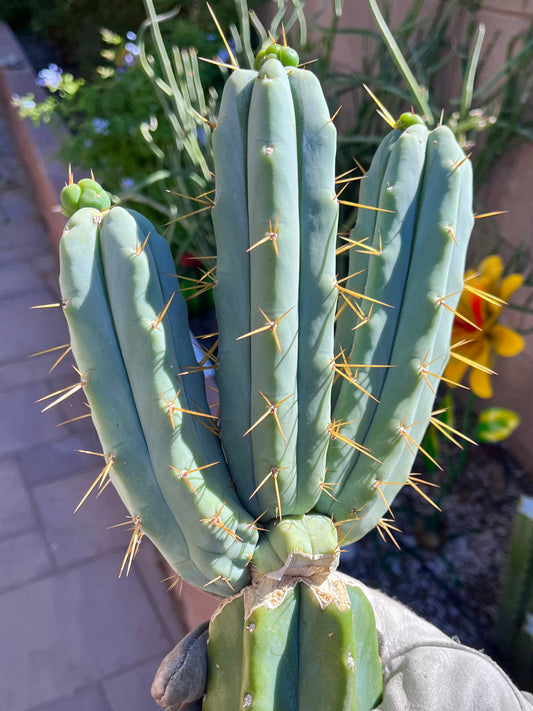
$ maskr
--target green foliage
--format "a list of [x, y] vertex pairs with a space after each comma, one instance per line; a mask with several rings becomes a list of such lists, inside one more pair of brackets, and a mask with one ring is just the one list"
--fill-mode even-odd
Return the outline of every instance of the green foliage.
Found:
[[[144, 46], [132, 33], [124, 38], [108, 30], [101, 30], [104, 64], [97, 67], [94, 81], [75, 80], [54, 65], [40, 73], [39, 79], [53, 94], [41, 104], [36, 104], [31, 95], [15, 100], [22, 116], [28, 116], [36, 123], [48, 120], [57, 112], [70, 131], [61, 149], [61, 155], [67, 163], [75, 154], [77, 168], [94, 171], [100, 181], [113, 195], [125, 195], [131, 204], [140, 199], [159, 228], [176, 217], [179, 206], [181, 215], [198, 208], [193, 201], [171, 199], [166, 191], [180, 192], [186, 195], [207, 191], [210, 180], [207, 164], [199, 174], [187, 159], [175, 134], [179, 121], [168, 121], [165, 109], [154, 94], [154, 88], [141, 66], [139, 55]], [[192, 224], [175, 223], [167, 229], [169, 241], [177, 240], [176, 256], [177, 261], [188, 248], [193, 234], [196, 247], [208, 238], [211, 231], [205, 215], [199, 215]], [[214, 35], [204, 36], [200, 30], [186, 21], [178, 20], [177, 30], [196, 40], [208, 56], [220, 50], [221, 42]], [[189, 137], [189, 142], [200, 156], [207, 137], [201, 121], [193, 118], [192, 125], [195, 135]], [[195, 55], [184, 52], [180, 72], [187, 72], [193, 61], [197, 72]], [[211, 100], [208, 93], [195, 104], [204, 113], [213, 111], [202, 102]], [[207, 85], [219, 72], [208, 67], [203, 78]], [[209, 146], [204, 149], [209, 157]]]
[[[125, 35], [129, 31], [137, 29], [145, 17], [145, 8], [142, 0], [114, 0], [110, 2], [103, 0], [70, 0], [43, 4], [40, 0], [6, 0], [1, 4], [0, 16], [17, 29], [23, 30], [28, 27], [38, 36], [46, 39], [57, 47], [59, 62], [64, 62], [70, 67], [77, 67], [84, 75], [92, 70], [99, 60], [99, 48], [96, 40], [101, 27], [110, 27], [120, 35]], [[212, 25], [206, 5], [195, 0], [184, 0], [179, 3], [180, 15], [185, 24], [194, 27], [206, 29]], [[234, 18], [234, 0], [217, 0], [216, 6], [217, 14], [225, 25]], [[163, 14], [176, 7], [176, 3], [171, 0], [156, 0], [156, 11]], [[170, 42], [175, 42], [179, 34], [175, 34]], [[252, 0], [250, 6], [258, 4]]]
[[23, 97], [13, 96], [13, 104], [18, 110], [21, 118], [30, 118], [36, 127], [41, 123], [49, 123], [54, 115], [64, 109], [66, 104], [62, 102], [71, 102], [85, 83], [84, 79], [75, 79], [71, 73], [63, 72], [56, 64], [52, 64], [46, 69], [40, 71], [37, 83], [47, 88], [51, 95], [39, 103], [35, 102], [35, 94], [30, 93]]
[[[69, 133], [61, 148], [61, 157], [68, 163], [75, 155], [77, 170], [92, 170], [113, 196], [130, 204], [141, 206], [173, 247], [174, 258], [178, 269], [185, 254], [208, 255], [213, 253], [213, 236], [208, 210], [200, 210], [195, 196], [208, 194], [212, 183], [212, 162], [209, 124], [214, 121], [217, 87], [221, 89], [224, 79], [218, 67], [206, 62], [198, 62], [198, 55], [225, 61], [225, 49], [207, 9], [196, 10], [193, 2], [189, 9], [167, 14], [154, 30], [155, 10], [152, 6], [152, 22], [144, 22], [137, 37], [131, 30], [123, 35], [107, 29], [100, 30], [102, 63], [94, 69], [90, 80], [77, 79], [54, 64], [40, 72], [38, 82], [52, 93], [44, 102], [36, 103], [34, 94], [14, 100], [21, 116], [29, 118], [37, 125], [57, 114], [67, 126]], [[234, 17], [233, 3], [219, 3], [221, 20], [227, 22]], [[177, 220], [190, 213], [196, 213], [188, 220]], [[208, 209], [209, 199], [205, 196], [201, 201]], [[180, 86], [184, 93], [178, 97]]]

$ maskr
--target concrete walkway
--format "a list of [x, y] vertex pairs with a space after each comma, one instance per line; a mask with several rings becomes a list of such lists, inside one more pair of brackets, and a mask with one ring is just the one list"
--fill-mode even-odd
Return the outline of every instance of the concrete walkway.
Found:
[[58, 302], [57, 265], [47, 233], [36, 212], [35, 201], [2, 114], [0, 118], [0, 323], [0, 517], [0, 707], [14, 711], [147, 711], [158, 708], [150, 697], [150, 683], [159, 661], [183, 634], [150, 542], [144, 539], [129, 577], [117, 578], [129, 537], [127, 527], [107, 528], [125, 521], [126, 512], [111, 486], [96, 500], [93, 494], [74, 516], [73, 510], [103, 465], [99, 457], [78, 453], [77, 449], [100, 451], [88, 418], [60, 426], [62, 422], [87, 412], [80, 392], [42, 415], [37, 399], [77, 381], [68, 356], [50, 373], [57, 352], [29, 359], [30, 354], [69, 342], [66, 324], [59, 307], [33, 310], [29, 306]]

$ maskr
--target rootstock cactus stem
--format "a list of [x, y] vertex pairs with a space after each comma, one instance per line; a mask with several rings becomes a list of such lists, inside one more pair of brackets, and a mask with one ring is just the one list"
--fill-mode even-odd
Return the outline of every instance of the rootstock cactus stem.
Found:
[[[430, 130], [419, 116], [404, 113], [381, 143], [360, 188], [358, 221], [350, 235], [338, 235], [339, 195], [348, 179], [335, 177], [336, 131], [316, 75], [300, 67], [294, 50], [272, 42], [260, 50], [253, 71], [236, 67], [227, 80], [213, 137], [216, 188], [212, 212], [217, 249], [214, 295], [219, 331], [216, 358], [213, 348], [198, 364], [191, 344], [186, 306], [167, 243], [141, 214], [110, 204], [104, 191], [93, 180], [69, 181], [62, 194], [63, 211], [70, 217], [61, 241], [61, 299], [80, 380], [72, 389], [83, 390], [102, 445], [103, 468], [91, 489], [113, 483], [129, 511], [134, 533], [123, 565], [129, 567], [143, 535], [149, 537], [181, 578], [225, 598], [209, 627], [206, 709], [370, 710], [381, 695], [381, 671], [373, 611], [360, 589], [335, 572], [342, 547], [373, 530], [397, 543], [392, 501], [404, 484], [426, 496], [422, 479], [410, 471], [429, 423], [458, 444], [459, 433], [446, 429], [433, 409], [436, 391], [449, 357], [459, 357], [449, 345], [457, 302], [462, 289], [466, 249], [473, 225], [471, 164], [445, 125]], [[220, 401], [215, 413], [207, 405], [203, 371], [214, 366]], [[348, 251], [348, 275], [339, 275], [337, 257]]]

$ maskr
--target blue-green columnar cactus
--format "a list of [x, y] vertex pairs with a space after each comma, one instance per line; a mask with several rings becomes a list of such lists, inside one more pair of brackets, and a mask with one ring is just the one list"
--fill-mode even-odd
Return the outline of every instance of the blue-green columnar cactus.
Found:
[[[63, 202], [70, 217], [61, 241], [61, 294], [81, 381], [106, 458], [105, 471], [121, 495], [135, 526], [129, 561], [142, 534], [149, 536], [182, 579], [226, 598], [211, 621], [208, 644], [208, 676], [204, 710], [369, 710], [379, 701], [382, 679], [373, 611], [360, 589], [336, 571], [340, 548], [377, 527], [381, 535], [393, 535], [392, 501], [402, 485], [422, 483], [410, 470], [432, 415], [435, 393], [449, 356], [453, 312], [461, 291], [466, 248], [473, 224], [471, 165], [446, 126], [429, 130], [420, 117], [405, 114], [382, 142], [361, 185], [359, 218], [351, 236], [338, 240], [338, 202], [335, 174], [336, 133], [317, 76], [298, 66], [294, 51], [274, 45], [259, 55], [254, 70], [235, 69], [227, 81], [214, 134], [216, 189], [212, 213], [217, 246], [215, 301], [219, 330], [216, 379], [220, 397], [219, 414], [210, 412], [206, 400], [202, 365], [195, 361], [186, 312], [167, 243], [141, 215], [123, 208], [93, 205], [76, 209], [84, 186], [67, 186]], [[349, 252], [348, 276], [337, 274], [336, 252]]]

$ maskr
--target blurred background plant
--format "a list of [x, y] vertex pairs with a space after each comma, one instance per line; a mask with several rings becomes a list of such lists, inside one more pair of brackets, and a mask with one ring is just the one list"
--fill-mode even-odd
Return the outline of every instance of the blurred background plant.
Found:
[[[61, 152], [67, 161], [75, 154], [77, 167], [94, 173], [114, 195], [134, 206], [142, 204], [158, 227], [165, 230], [178, 265], [184, 254], [209, 255], [214, 251], [207, 193], [212, 187], [211, 130], [227, 69], [202, 61], [198, 57], [227, 63], [229, 56], [205, 3], [182, 2], [178, 14], [167, 0], [110, 3], [73, 0], [45, 9], [37, 0], [6, 0], [0, 13], [16, 27], [27, 26], [53, 43], [59, 58], [38, 76], [51, 95], [42, 103], [30, 95], [17, 99], [21, 114], [37, 122], [59, 114], [71, 132]], [[282, 21], [288, 33], [294, 32], [302, 61], [316, 60], [310, 68], [320, 76], [332, 111], [345, 104], [351, 109], [341, 112], [339, 138], [339, 173], [354, 167], [354, 157], [364, 170], [368, 166], [376, 146], [388, 127], [376, 113], [374, 102], [361, 87], [366, 83], [395, 117], [412, 105], [433, 124], [441, 115], [474, 157], [477, 193], [503, 152], [524, 141], [533, 141], [533, 75], [528, 69], [533, 61], [533, 25], [509, 43], [506, 62], [497, 75], [477, 85], [474, 79], [491, 54], [493, 42], [483, 47], [484, 29], [476, 19], [483, 0], [440, 0], [435, 14], [423, 13], [424, 0], [412, 0], [393, 34], [406, 60], [400, 72], [401, 59], [391, 34], [387, 35], [393, 1], [379, 2], [385, 21], [380, 25], [378, 3], [370, 0], [377, 22], [374, 28], [346, 27], [340, 22], [341, 0], [314, 3], [315, 11], [304, 16], [305, 1], [219, 0], [215, 13], [241, 66], [252, 66], [252, 50], [267, 37], [256, 13], [260, 8], [270, 20], [270, 31], [279, 37]], [[333, 62], [335, 42], [346, 37], [362, 42], [359, 65], [343, 71]], [[477, 228], [485, 252], [474, 254], [476, 263], [489, 253], [502, 253], [505, 241], [494, 221]], [[533, 285], [528, 249], [504, 257], [515, 262], [514, 270], [525, 274], [526, 284]], [[342, 223], [348, 230], [354, 223], [356, 210], [343, 205]], [[411, 81], [404, 71], [406, 64], [412, 70]], [[182, 196], [200, 196], [198, 202]], [[173, 221], [193, 212], [191, 218]]]
[[[455, 316], [452, 333], [452, 355], [445, 370], [438, 396], [435, 426], [428, 429], [423, 446], [428, 455], [422, 460], [425, 470], [433, 473], [437, 470], [436, 460], [444, 464], [447, 475], [435, 499], [437, 506], [447, 496], [466, 467], [471, 446], [480, 443], [489, 445], [502, 443], [520, 425], [520, 417], [515, 411], [493, 405], [482, 409], [479, 405], [493, 398], [492, 378], [496, 373], [499, 357], [511, 358], [519, 354], [525, 347], [524, 337], [501, 322], [511, 299], [524, 283], [523, 275], [516, 273], [504, 274], [504, 266], [500, 255], [489, 255], [474, 269], [467, 269], [464, 279], [464, 287]], [[442, 446], [442, 434], [454, 445], [459, 447], [461, 452]], [[459, 441], [454, 435], [457, 428], [468, 438]], [[438, 525], [435, 516], [429, 526]], [[462, 391], [463, 397], [456, 397]]]
[[[196, 200], [185, 198], [206, 193], [211, 187], [211, 154], [209, 121], [213, 119], [218, 92], [223, 82], [223, 75], [215, 66], [197, 61], [197, 53], [213, 58], [225, 49], [213, 25], [197, 16], [171, 12], [161, 16], [161, 26], [157, 25], [154, 39], [150, 34], [150, 20], [143, 20], [138, 34], [129, 29], [124, 35], [101, 28], [92, 39], [100, 38], [100, 64], [94, 67], [86, 80], [77, 79], [54, 63], [39, 72], [37, 82], [46, 88], [50, 95], [42, 102], [36, 102], [32, 94], [15, 99], [21, 115], [38, 123], [59, 115], [69, 131], [61, 149], [61, 157], [67, 162], [76, 156], [76, 169], [92, 170], [111, 193], [137, 208], [141, 205], [173, 245], [177, 264], [187, 252], [210, 254], [213, 248], [203, 249], [205, 240], [209, 243], [211, 229], [209, 212], [197, 213], [191, 221], [173, 222], [180, 216], [196, 211], [199, 206]], [[156, 9], [149, 2], [153, 19]], [[222, 13], [229, 3], [221, 3]], [[178, 41], [183, 50], [175, 49]], [[214, 32], [204, 31], [213, 26]], [[173, 48], [167, 52], [165, 45]]]
[[[142, 0], [64, 0], [60, 2], [44, 3], [39, 0], [3, 0], [0, 7], [0, 17], [5, 20], [25, 43], [29, 37], [46, 44], [49, 52], [53, 52], [54, 61], [62, 67], [88, 78], [101, 61], [98, 35], [102, 27], [110, 28], [119, 35], [125, 37], [128, 31], [136, 31], [146, 17], [146, 10]], [[155, 0], [156, 13], [165, 13], [179, 7], [180, 20], [173, 26], [165, 28], [165, 34], [170, 44], [174, 43], [180, 46], [195, 46], [201, 49], [205, 42], [205, 32], [213, 26], [206, 3], [195, 0], [181, 0], [178, 4], [173, 0]], [[236, 16], [234, 0], [217, 0], [216, 5], [217, 16], [224, 25], [234, 21]], [[250, 8], [260, 4], [251, 0]]]
[[[332, 112], [344, 104], [350, 107], [339, 119], [339, 174], [354, 168], [354, 158], [362, 171], [367, 169], [376, 146], [389, 127], [376, 110], [376, 103], [362, 85], [369, 86], [393, 118], [412, 105], [431, 125], [440, 120], [447, 123], [473, 158], [477, 193], [502, 154], [524, 141], [533, 142], [533, 61], [533, 24], [509, 42], [506, 62], [495, 75], [480, 83], [475, 80], [490, 56], [495, 40], [485, 47], [485, 30], [477, 18], [483, 0], [439, 0], [436, 13], [424, 13], [424, 0], [411, 0], [403, 17], [390, 33], [392, 2], [368, 0], [375, 20], [373, 28], [347, 27], [341, 21], [342, 1], [332, 0], [313, 4], [314, 12], [305, 14], [305, 0], [279, 0], [269, 3], [259, 0], [224, 0], [216, 3], [218, 29], [207, 5], [185, 1], [176, 12], [166, 0], [107, 4], [99, 0], [89, 10], [85, 0], [58, 3], [47, 13], [36, 0], [6, 0], [1, 13], [16, 26], [25, 23], [59, 47], [66, 69], [54, 61], [38, 73], [37, 83], [49, 90], [41, 103], [31, 94], [16, 99], [20, 114], [38, 123], [58, 115], [70, 130], [60, 152], [66, 162], [76, 155], [76, 168], [93, 172], [117, 200], [142, 209], [170, 241], [178, 271], [191, 279], [200, 278], [213, 266], [206, 258], [214, 253], [210, 208], [213, 184], [211, 138], [222, 88], [234, 55], [241, 66], [253, 66], [253, 50], [268, 38], [256, 9], [274, 37], [280, 37], [282, 24], [305, 61], [315, 60], [310, 68], [321, 77]], [[490, 254], [500, 255], [501, 277], [520, 272], [524, 286], [533, 287], [530, 247], [525, 242], [513, 248], [499, 231], [497, 218], [478, 221], [476, 248], [470, 251], [471, 266], [479, 263]], [[335, 60], [335, 43], [346, 38], [361, 45], [358, 63], [345, 71]], [[192, 313], [209, 311], [212, 301], [203, 281], [200, 297], [191, 299]], [[341, 204], [341, 228], [348, 231], [355, 223], [356, 207]], [[533, 312], [533, 289], [526, 289], [522, 302], [513, 302], [512, 309]], [[353, 190], [353, 202], [357, 202], [357, 183], [353, 183], [343, 195]], [[98, 28], [101, 20], [110, 24], [114, 30]], [[489, 422], [502, 424], [495, 415]], [[229, 38], [225, 46], [221, 32]]]
[[[440, 0], [434, 13], [424, 13], [424, 0], [411, 0], [401, 21], [391, 32], [413, 74], [413, 83], [409, 83], [398, 69], [401, 59], [384, 38], [394, 3], [369, 0], [377, 20], [380, 10], [386, 25], [372, 29], [341, 26], [338, 15], [332, 15], [330, 25], [324, 24], [320, 17], [310, 19], [316, 31], [308, 52], [320, 57], [318, 72], [325, 83], [332, 106], [348, 105], [355, 107], [345, 119], [339, 144], [347, 165], [355, 154], [363, 166], [367, 166], [384, 129], [373, 102], [362, 88], [365, 84], [384, 100], [391, 114], [397, 116], [412, 105], [433, 124], [442, 116], [465, 148], [473, 151], [476, 184], [479, 188], [502, 153], [523, 141], [533, 142], [533, 78], [530, 71], [533, 59], [533, 22], [525, 32], [513, 36], [508, 46], [506, 61], [497, 74], [478, 84], [474, 80], [489, 58], [498, 37], [493, 37], [487, 47], [484, 27], [477, 18], [484, 0]], [[341, 69], [333, 62], [335, 41], [342, 36], [358, 39], [362, 47], [360, 67]], [[419, 94], [424, 104], [417, 102], [413, 87], [420, 88]]]

